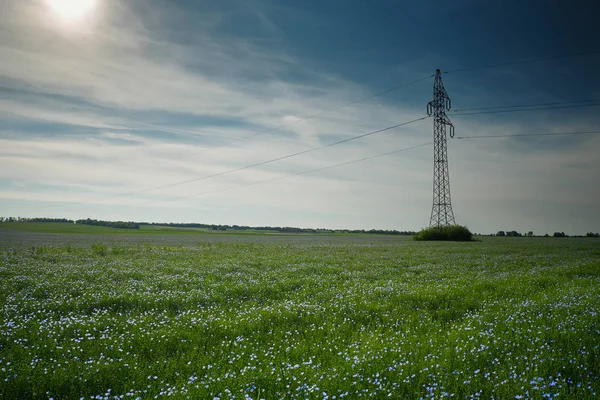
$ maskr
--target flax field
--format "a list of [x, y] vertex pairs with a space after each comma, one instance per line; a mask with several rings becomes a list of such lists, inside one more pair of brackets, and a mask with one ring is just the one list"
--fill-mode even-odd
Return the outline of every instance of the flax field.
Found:
[[484, 238], [472, 243], [415, 242], [405, 238], [365, 236], [332, 237], [256, 236], [240, 239], [234, 235], [213, 240], [210, 235], [129, 241], [120, 236], [43, 236], [27, 235], [11, 241], [6, 234], [0, 245], [0, 399], [151, 399], [155, 398], [198, 399], [442, 399], [543, 399], [558, 398], [591, 399], [600, 396], [600, 240], [589, 238]]

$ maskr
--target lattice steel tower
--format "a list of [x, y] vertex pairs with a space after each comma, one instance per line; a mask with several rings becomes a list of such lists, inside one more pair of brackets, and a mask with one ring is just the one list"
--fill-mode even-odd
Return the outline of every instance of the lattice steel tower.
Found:
[[437, 68], [434, 83], [434, 93], [433, 100], [427, 104], [427, 113], [429, 116], [433, 115], [434, 125], [434, 166], [433, 189], [433, 204], [430, 222], [431, 227], [438, 227], [456, 224], [455, 223], [451, 202], [449, 176], [449, 171], [447, 151], [447, 145], [446, 126], [448, 126], [450, 137], [454, 137], [454, 128], [451, 122], [446, 115], [446, 111], [451, 109], [451, 102], [443, 85], [440, 70]]

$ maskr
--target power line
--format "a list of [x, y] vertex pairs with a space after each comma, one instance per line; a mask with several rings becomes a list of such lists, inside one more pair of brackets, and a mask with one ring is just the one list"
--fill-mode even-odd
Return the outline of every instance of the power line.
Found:
[[[293, 124], [312, 119], [325, 114], [339, 110], [344, 108], [402, 88], [417, 83], [433, 76], [434, 75], [428, 75], [382, 91], [329, 110], [320, 112], [307, 117], [301, 118], [292, 122], [274, 127], [243, 138], [234, 139], [233, 142], [244, 141], [258, 136]], [[119, 194], [115, 196], [105, 197], [99, 199], [106, 199], [144, 192], [169, 187], [218, 176], [261, 165], [317, 150], [376, 133], [404, 125], [405, 124], [399, 124], [394, 126], [338, 142], [301, 152], [244, 167], [190, 180], [132, 192]], [[537, 58], [533, 59], [509, 62], [490, 65], [444, 71], [447, 73], [470, 71], [481, 69], [535, 62], [547, 60], [587, 55], [600, 53], [600, 51], [588, 51], [590, 52], [577, 53]], [[456, 113], [452, 115], [470, 115], [492, 113], [514, 112], [519, 111], [531, 111], [547, 109], [590, 106], [596, 106], [600, 104], [585, 104], [587, 105], [571, 106], [537, 108], [533, 108], [518, 110], [505, 110], [463, 113]], [[223, 147], [223, 145], [211, 148], [205, 149], [198, 153], [192, 153], [183, 157], [186, 157]], [[407, 123], [415, 122], [421, 119], [418, 119]], [[64, 204], [62, 201], [54, 204]]]
[[[415, 119], [384, 128], [362, 134], [349, 138], [317, 147], [294, 153], [257, 163], [221, 172], [192, 179], [172, 183], [135, 191], [117, 194], [112, 196], [89, 199], [86, 201], [105, 200], [142, 193], [181, 185], [202, 180], [221, 176], [235, 172], [248, 169], [305, 154], [344, 143], [373, 135], [382, 132], [403, 126], [404, 126], [429, 118], [428, 116]], [[49, 204], [73, 204], [82, 203], [82, 201], [72, 201], [59, 203], [55, 202]]]
[[[384, 153], [332, 165], [290, 174], [251, 183], [210, 191], [197, 193], [181, 196], [174, 197], [164, 200], [154, 200], [135, 204], [119, 205], [111, 205], [110, 208], [117, 207], [125, 207], [148, 204], [166, 201], [171, 201], [185, 198], [205, 195], [220, 192], [232, 190], [245, 187], [252, 186], [292, 177], [311, 173], [365, 161], [414, 149], [427, 146], [432, 144], [432, 142], [428, 142], [400, 149]], [[456, 136], [455, 139], [481, 139], [498, 138], [515, 137], [538, 136], [580, 135], [591, 134], [600, 134], [600, 131], [580, 131], [576, 132], [553, 132], [543, 133], [521, 134], [484, 135], [476, 136]]]
[[315, 118], [322, 115], [332, 112], [337, 111], [346, 107], [383, 95], [425, 80], [434, 76], [435, 75], [428, 75], [423, 77], [385, 90], [366, 97], [355, 101], [350, 102], [339, 107], [321, 112], [308, 117], [302, 118], [293, 122], [273, 128], [272, 130], [278, 129], [284, 127], [300, 122]]
[[[105, 200], [135, 194], [171, 187], [202, 180], [220, 176], [231, 173], [278, 161], [289, 158], [308, 153], [371, 135], [412, 123], [428, 118], [427, 116], [378, 130], [370, 132], [336, 142], [269, 160], [230, 170], [210, 175], [160, 186], [144, 189], [138, 191], [122, 193], [112, 196], [89, 199], [89, 201], [100, 200]], [[547, 107], [524, 109], [474, 112], [462, 113], [457, 113], [452, 115], [471, 115], [512, 112], [529, 111], [574, 107], [596, 106], [600, 105], [600, 104], [583, 104], [572, 106], [567, 106]], [[527, 135], [502, 135], [492, 136], [470, 137], [457, 137], [457, 139], [478, 138], [504, 137], [517, 136], [534, 136], [527, 133]], [[82, 202], [76, 201], [74, 202], [58, 202], [48, 203], [59, 205], [67, 203], [74, 204]], [[544, 134], [541, 136], [562, 135], [566, 133], [551, 133], [549, 134]], [[584, 134], [575, 132], [574, 134]], [[505, 107], [514, 107], [512, 106], [502, 106]]]
[[[336, 142], [289, 155], [239, 168], [193, 179], [134, 192], [100, 199], [105, 200], [125, 195], [141, 193], [152, 190], [156, 190], [219, 176], [262, 165], [314, 151], [346, 142], [395, 128], [429, 118], [424, 117], [375, 131], [374, 131]], [[288, 175], [282, 177], [274, 178], [249, 184], [241, 185], [239, 187], [251, 186], [259, 183], [263, 183], [284, 178], [318, 171], [335, 167], [359, 162], [425, 146], [432, 143], [427, 141], [427, 143], [373, 156], [363, 158], [330, 166]], [[544, 136], [594, 134], [600, 134], [600, 131], [582, 131], [580, 132], [573, 132], [526, 134], [498, 135], [466, 136], [456, 137], [456, 139], [470, 139], [493, 138], [510, 137], [533, 136]], [[182, 198], [218, 192], [233, 189], [239, 186], [235, 187], [183, 196], [175, 197], [168, 200], [169, 201]], [[139, 203], [139, 205], [163, 201], [154, 201]]]
[[[168, 199], [147, 201], [135, 204], [117, 205], [111, 205], [110, 208], [117, 207], [127, 207], [172, 201], [186, 198], [206, 195], [221, 192], [228, 191], [275, 181], [334, 168], [361, 162], [403, 152], [427, 146], [432, 144], [432, 142], [428, 142], [400, 149], [375, 155], [331, 165], [304, 171], [289, 174], [260, 181], [225, 188], [179, 196], [172, 197]], [[455, 139], [478, 139], [499, 138], [514, 137], [537, 136], [581, 135], [588, 134], [600, 134], [600, 131], [580, 131], [576, 132], [553, 132], [545, 133], [523, 134], [484, 135], [476, 136], [456, 136]]]
[[[425, 80], [435, 75], [428, 75], [422, 77], [362, 98], [345, 104], [338, 107], [320, 112], [294, 121], [289, 123], [280, 125], [257, 133], [243, 138], [237, 138], [229, 142], [232, 143], [243, 141], [301, 122], [316, 118], [325, 114], [337, 111], [344, 108], [397, 90]], [[513, 65], [565, 58], [581, 56], [593, 54], [600, 54], [599, 50], [585, 52], [543, 57], [495, 64], [483, 66], [451, 70], [445, 71], [444, 73], [462, 72]], [[475, 113], [455, 113], [452, 115], [468, 115], [490, 113], [500, 113], [522, 111], [529, 111], [542, 110], [542, 108], [530, 108], [525, 110], [510, 110], [494, 111]], [[203, 150], [198, 153], [187, 154], [185, 157], [224, 147], [223, 145]], [[219, 176], [223, 174], [238, 171], [236, 169], [212, 176], [203, 177], [197, 180]], [[167, 186], [144, 190], [155, 190], [176, 185], [188, 183], [184, 182]], [[570, 106], [554, 107], [544, 108], [546, 109], [565, 108], [578, 107], [571, 105]], [[524, 107], [526, 106], [509, 106], [497, 108], [509, 108]], [[254, 165], [241, 168], [243, 169], [250, 168], [254, 166], [263, 165], [261, 163]], [[600, 104], [589, 104], [584, 106], [596, 106]], [[552, 103], [539, 104], [542, 105], [551, 105]], [[462, 111], [469, 111], [469, 109], [459, 110]], [[295, 155], [305, 154], [301, 152]], [[139, 193], [135, 192], [124, 195]], [[586, 101], [575, 101], [578, 102], [588, 102]], [[271, 162], [280, 160], [276, 159]], [[281, 159], [288, 158], [287, 156]]]
[[[249, 136], [241, 138], [236, 138], [228, 142], [228, 144], [244, 141], [297, 123], [310, 120], [326, 114], [334, 112], [350, 106], [356, 104], [373, 99], [374, 98], [409, 86], [433, 77], [433, 75], [428, 75], [393, 87], [353, 101], [331, 109], [322, 111], [318, 113], [281, 125], [273, 127]], [[220, 148], [225, 147], [225, 144], [195, 152], [189, 153], [179, 158], [185, 158], [200, 154]], [[100, 199], [106, 199], [139, 193], [141, 192], [130, 192], [108, 197], [85, 199], [75, 202], [92, 201]], [[133, 172], [145, 169], [150, 171], [158, 169], [156, 168], [149, 168], [140, 166], [130, 171]], [[69, 184], [77, 184], [85, 182], [85, 180], [80, 180]], [[60, 205], [66, 203], [60, 202], [47, 203], [50, 204]], [[153, 190], [155, 189], [147, 189], [143, 191]], [[303, 153], [299, 153], [294, 155], [305, 154]], [[402, 126], [401, 124], [394, 127]], [[167, 131], [172, 130], [170, 127]], [[349, 139], [354, 141], [354, 138]]]
[[542, 110], [560, 109], [567, 108], [574, 108], [589, 107], [600, 106], [600, 101], [599, 103], [589, 104], [569, 105], [565, 106], [543, 107], [506, 110], [487, 111], [455, 113], [451, 115], [458, 116], [488, 114], [506, 113], [517, 112], [535, 111]]
[[341, 144], [369, 136], [413, 123], [429, 118], [426, 116], [384, 128], [369, 132], [328, 144], [279, 157], [237, 168], [221, 172], [200, 177], [172, 183], [126, 193], [119, 194], [114, 196], [99, 198], [103, 200], [130, 195], [151, 191], [177, 186], [202, 180], [212, 178], [255, 167], [294, 157]]
[[[291, 122], [273, 127], [242, 138], [237, 138], [230, 140], [228, 144], [244, 141], [260, 136], [264, 134], [302, 122], [310, 120], [342, 109], [380, 96], [420, 82], [432, 77], [434, 75], [428, 75], [422, 77], [373, 94], [331, 109], [325, 110], [309, 116], [300, 118]], [[200, 154], [209, 151], [224, 147], [225, 145], [218, 146], [203, 150], [195, 154]]]
[[456, 139], [479, 139], [498, 138], [515, 137], [538, 136], [548, 136], [571, 135], [575, 135], [596, 134], [600, 134], [600, 131], [580, 131], [578, 132], [557, 132], [543, 133], [521, 134], [511, 134], [491, 135], [469, 136], [456, 137]]
[[[306, 174], [317, 172], [342, 166], [348, 165], [391, 155], [427, 146], [432, 144], [432, 142], [428, 142], [400, 149], [384, 153], [353, 160], [314, 169], [284, 175], [277, 177], [245, 184], [209, 191], [173, 197], [163, 200], [153, 200], [135, 204], [135, 206], [161, 202], [177, 200], [185, 198], [200, 196], [220, 192], [232, 190], [261, 184], [275, 181]], [[131, 206], [133, 205], [120, 205], [119, 207], [124, 207]]]
[[546, 106], [561, 105], [575, 103], [585, 103], [600, 102], [600, 99], [595, 99], [591, 100], [581, 100], [569, 101], [546, 103], [541, 103], [514, 105], [499, 106], [487, 107], [469, 108], [459, 109], [452, 110], [453, 113], [458, 112], [470, 111], [487, 110], [509, 108], [520, 108], [527, 107]]
[[[428, 75], [384, 90], [353, 101], [331, 109], [324, 110], [315, 114], [295, 120], [291, 122], [266, 129], [245, 137], [229, 139], [227, 144], [245, 141], [279, 129], [287, 127], [295, 124], [313, 119], [342, 109], [392, 92], [404, 88], [433, 77], [433, 75]], [[138, 126], [143, 126], [152, 127], [169, 132], [185, 133], [194, 137], [196, 132], [184, 130], [169, 128], [164, 129], [158, 126], [146, 125], [138, 123]], [[206, 152], [215, 150], [226, 146], [226, 144], [204, 149], [186, 154], [180, 157], [180, 159], [202, 154]], [[155, 170], [161, 167], [148, 168], [140, 165], [129, 172], [134, 172], [144, 169], [151, 170]], [[84, 180], [80, 180], [74, 182], [68, 183], [73, 185], [86, 182]], [[220, 136], [215, 134], [208, 134], [198, 133], [203, 136]], [[120, 128], [118, 129], [133, 130], [135, 129]]]
[[[228, 144], [244, 141], [260, 136], [264, 134], [302, 122], [310, 120], [342, 109], [374, 98], [400, 89], [417, 83], [432, 77], [434, 75], [429, 75], [407, 82], [356, 100], [350, 102], [334, 108], [325, 110], [309, 116], [300, 118], [291, 122], [270, 128], [245, 137], [229, 140]], [[225, 145], [218, 146], [203, 150], [199, 152], [189, 154], [184, 157], [187, 157], [193, 155], [197, 155], [220, 148], [224, 147]]]
[[574, 57], [589, 55], [594, 54], [599, 54], [600, 50], [591, 51], [579, 53], [574, 53], [559, 55], [543, 57], [535, 58], [531, 59], [508, 62], [467, 68], [457, 69], [445, 71], [444, 73], [451, 73], [471, 71], [483, 69], [487, 69], [506, 66], [538, 62], [542, 61], [558, 59]]

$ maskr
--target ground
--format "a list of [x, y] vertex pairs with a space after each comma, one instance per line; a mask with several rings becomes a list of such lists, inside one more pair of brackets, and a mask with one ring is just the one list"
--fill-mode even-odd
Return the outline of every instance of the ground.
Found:
[[0, 229], [0, 398], [150, 398], [166, 396], [203, 399], [378, 398], [594, 398], [600, 388], [600, 316], [600, 242], [594, 238], [485, 238], [469, 243], [415, 242], [406, 237], [367, 235], [272, 235], [129, 233], [42, 233]]

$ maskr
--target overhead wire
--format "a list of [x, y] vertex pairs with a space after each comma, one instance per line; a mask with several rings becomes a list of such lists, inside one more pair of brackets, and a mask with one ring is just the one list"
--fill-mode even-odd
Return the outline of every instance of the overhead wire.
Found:
[[152, 191], [181, 185], [224, 175], [260, 166], [287, 159], [337, 145], [373, 135], [379, 133], [417, 122], [429, 118], [428, 116], [418, 118], [397, 124], [384, 128], [372, 131], [334, 142], [283, 156], [248, 165], [242, 167], [236, 168], [221, 172], [167, 184], [130, 192], [120, 194], [112, 196], [99, 198], [94, 200], [104, 200]]
[[110, 196], [106, 196], [79, 201], [59, 202], [54, 202], [49, 204], [78, 204], [87, 203], [100, 200], [106, 200], [167, 188], [181, 185], [224, 175], [279, 161], [301, 155], [306, 154], [323, 149], [352, 141], [386, 131], [411, 124], [431, 117], [425, 116], [390, 126], [351, 137], [327, 144], [275, 158], [233, 169], [217, 173], [191, 179], [153, 187], [140, 190], [122, 193]]
[[[155, 187], [132, 192], [124, 193], [108, 197], [103, 197], [99, 199], [109, 199], [119, 197], [176, 186], [201, 180], [219, 176], [289, 158], [346, 142], [418, 121], [428, 118], [424, 117], [418, 119], [354, 137], [333, 143], [299, 152], [243, 167], [230, 170], [215, 174]], [[284, 128], [293, 124], [312, 119], [373, 98], [422, 81], [434, 75], [428, 75], [423, 77], [391, 88], [345, 104], [341, 106], [298, 119], [292, 122], [274, 127], [243, 138], [237, 138], [230, 142], [235, 142], [244, 141], [278, 129]], [[565, 58], [581, 56], [600, 53], [600, 50], [579, 53], [575, 53], [537, 58], [482, 66], [458, 69], [444, 71], [444, 73], [452, 73], [470, 71], [513, 65]], [[494, 107], [475, 112], [470, 112], [476, 109], [464, 109], [451, 114], [455, 116], [530, 111], [550, 109], [595, 106], [600, 105], [600, 103], [596, 104], [585, 104], [537, 108], [516, 109], [506, 110], [492, 110]], [[200, 153], [226, 146], [224, 145], [202, 150]], [[499, 108], [511, 108], [524, 107], [526, 106], [508, 106]], [[56, 204], [81, 203], [77, 201], [75, 202], [60, 202]], [[183, 157], [199, 154], [197, 152]], [[92, 201], [97, 199], [85, 199]], [[547, 103], [544, 105], [551, 105]]]
[[[284, 175], [259, 181], [249, 183], [225, 188], [172, 197], [165, 199], [152, 200], [134, 204], [120, 205], [116, 205], [116, 207], [127, 207], [166, 202], [192, 197], [196, 197], [243, 188], [285, 179], [293, 177], [321, 171], [338, 167], [357, 163], [399, 153], [427, 146], [433, 144], [433, 142], [426, 142], [421, 144], [407, 147], [392, 151], [326, 166]], [[600, 134], [600, 131], [578, 131], [576, 132], [555, 132], [541, 133], [519, 134], [486, 135], [474, 136], [460, 136], [454, 138], [456, 139], [477, 139], [539, 136], [579, 135], [592, 134]]]
[[[118, 207], [129, 207], [157, 203], [171, 201], [192, 197], [197, 197], [210, 194], [233, 190], [256, 185], [267, 183], [292, 177], [321, 171], [338, 167], [357, 163], [399, 153], [427, 146], [432, 144], [432, 142], [427, 142], [417, 145], [411, 146], [396, 150], [362, 158], [304, 171], [294, 173], [245, 184], [219, 189], [173, 197], [166, 199], [152, 200], [134, 204], [111, 205], [107, 206], [111, 208]], [[555, 136], [596, 134], [600, 134], [600, 131], [578, 131], [574, 132], [554, 132], [540, 133], [518, 134], [484, 135], [472, 136], [457, 136], [453, 139], [465, 140], [463, 139], [480, 139], [503, 138], [520, 137], [543, 136]]]
[[[359, 103], [364, 102], [383, 95], [409, 86], [418, 83], [434, 76], [435, 75], [431, 74], [384, 90], [353, 101], [349, 102], [337, 107], [321, 111], [317, 113], [304, 117], [299, 118], [293, 121], [260, 131], [251, 135], [239, 138], [230, 139], [227, 144], [235, 143], [245, 141], [280, 129], [285, 128], [298, 123], [303, 122], [331, 113], [338, 111], [342, 109]], [[224, 147], [226, 144], [221, 145], [202, 150], [198, 152], [191, 153], [183, 157], [184, 158], [194, 155], [198, 155]]]
[[548, 56], [516, 61], [507, 62], [487, 65], [449, 70], [444, 71], [445, 74], [471, 71], [483, 69], [487, 69], [508, 66], [521, 64], [532, 63], [543, 61], [582, 56], [594, 54], [600, 54], [600, 50], [594, 50], [592, 51], [583, 52], [577, 53], [572, 53], [560, 55]]
[[[423, 81], [435, 75], [428, 75], [422, 77], [367, 96], [344, 104], [340, 106], [307, 116], [285, 124], [276, 126], [249, 136], [234, 139], [229, 141], [228, 144], [247, 140], [297, 123], [310, 120], [326, 114], [334, 112], [342, 109], [377, 97]], [[70, 202], [57, 202], [47, 203], [47, 205], [58, 205], [76, 203], [101, 199], [105, 199], [124, 196], [140, 192], [128, 192], [116, 196], [97, 198], [88, 198]], [[189, 153], [180, 157], [180, 159], [202, 154], [206, 152], [225, 147], [225, 144], [206, 149], [196, 152]], [[131, 172], [142, 170], [147, 170], [152, 171], [159, 168], [135, 167]], [[305, 153], [300, 153], [287, 156], [280, 158], [283, 159]], [[85, 180], [80, 180], [69, 184], [77, 184], [85, 182]], [[339, 143], [335, 143], [324, 147], [332, 146]], [[143, 191], [154, 190], [155, 189], [147, 189]], [[403, 126], [401, 124], [394, 127]], [[353, 140], [356, 138], [352, 138], [348, 140]], [[278, 159], [270, 162], [278, 161]], [[156, 187], [156, 190], [161, 189]]]
[[483, 114], [497, 114], [501, 113], [524, 112], [531, 111], [548, 110], [559, 109], [572, 108], [593, 107], [600, 106], [600, 102], [597, 103], [589, 104], [567, 105], [563, 106], [543, 107], [525, 108], [503, 110], [494, 110], [470, 112], [459, 112], [450, 114], [453, 116], [478, 115]]
[[166, 199], [151, 200], [149, 201], [133, 204], [121, 205], [116, 205], [116, 207], [126, 207], [144, 205], [148, 204], [172, 201], [192, 197], [197, 197], [214, 193], [222, 192], [266, 183], [293, 177], [307, 174], [357, 163], [382, 157], [400, 153], [430, 145], [434, 142], [427, 142], [421, 144], [407, 147], [375, 155], [335, 164], [304, 171], [288, 174], [263, 180], [225, 188], [173, 197]]
[[545, 103], [522, 104], [518, 105], [511, 105], [497, 106], [487, 107], [467, 108], [457, 109], [451, 110], [452, 113], [469, 111], [490, 110], [494, 109], [513, 108], [534, 107], [541, 106], [545, 106], [562, 105], [576, 103], [593, 103], [600, 102], [600, 99], [592, 99], [590, 100], [578, 100], [557, 102]]
[[[420, 78], [416, 79], [350, 102], [335, 108], [327, 110], [305, 117], [296, 120], [292, 122], [276, 126], [249, 136], [232, 140], [228, 143], [233, 143], [243, 141], [301, 122], [313, 119], [318, 117], [371, 99], [423, 81], [435, 75], [427, 75]], [[557, 59], [581, 56], [600, 53], [600, 49], [592, 51], [551, 56], [494, 64], [490, 65], [457, 69], [445, 71], [444, 73], [462, 72], [513, 65], [536, 62], [547, 60]], [[209, 151], [224, 147], [226, 145], [221, 145], [208, 149], [204, 149], [198, 153], [194, 153], [184, 156], [184, 158], [193, 155], [197, 155]], [[513, 112], [511, 109], [506, 111], [486, 112], [487, 113], [494, 113]], [[165, 186], [147, 190], [156, 190], [171, 186]], [[283, 157], [269, 162], [272, 162], [287, 158], [288, 156]], [[263, 164], [259, 164], [241, 168], [244, 169]], [[554, 107], [557, 108], [568, 108], [574, 106]], [[453, 115], [468, 115], [460, 113], [453, 113]], [[227, 171], [223, 174], [238, 171], [236, 170]], [[533, 111], [538, 109], [531, 109], [519, 111]], [[305, 154], [301, 152], [290, 156]], [[213, 176], [208, 176], [199, 179], [206, 179]], [[598, 104], [591, 104], [587, 106], [595, 106]], [[471, 114], [484, 114], [482, 113], [468, 113]], [[219, 177], [220, 174], [214, 175]], [[181, 183], [176, 183], [175, 186]], [[141, 192], [129, 193], [132, 194]]]
[[509, 134], [489, 135], [467, 136], [457, 136], [453, 139], [477, 139], [500, 138], [518, 137], [541, 136], [554, 136], [577, 135], [596, 134], [600, 134], [600, 131], [578, 131], [574, 132], [558, 132], [540, 133], [518, 134]]
[[[105, 200], [130, 195], [168, 188], [206, 179], [212, 178], [247, 169], [271, 163], [311, 152], [340, 144], [406, 125], [428, 118], [429, 117], [422, 117], [417, 119], [398, 124], [378, 130], [359, 135], [321, 146], [294, 153], [284, 156], [249, 165], [217, 173], [196, 178], [140, 190], [116, 195], [114, 196], [100, 198], [100, 200]], [[528, 105], [515, 105], [491, 107], [486, 107], [475, 109], [462, 109], [463, 112], [454, 113], [451, 115], [467, 115], [486, 114], [516, 112], [541, 110], [563, 108], [574, 108], [592, 106], [600, 106], [599, 100], [576, 100], [574, 101], [566, 102], [544, 103]], [[567, 103], [577, 103], [568, 105], [560, 105], [548, 107], [531, 108], [531, 106], [541, 105], [546, 106], [556, 104], [564, 104]], [[492, 109], [503, 108], [515, 108], [517, 107], [530, 107], [525, 109], [496, 110], [488, 111]], [[579, 104], [587, 102], [598, 102], [591, 104]], [[484, 111], [469, 112], [473, 110], [486, 110]]]

